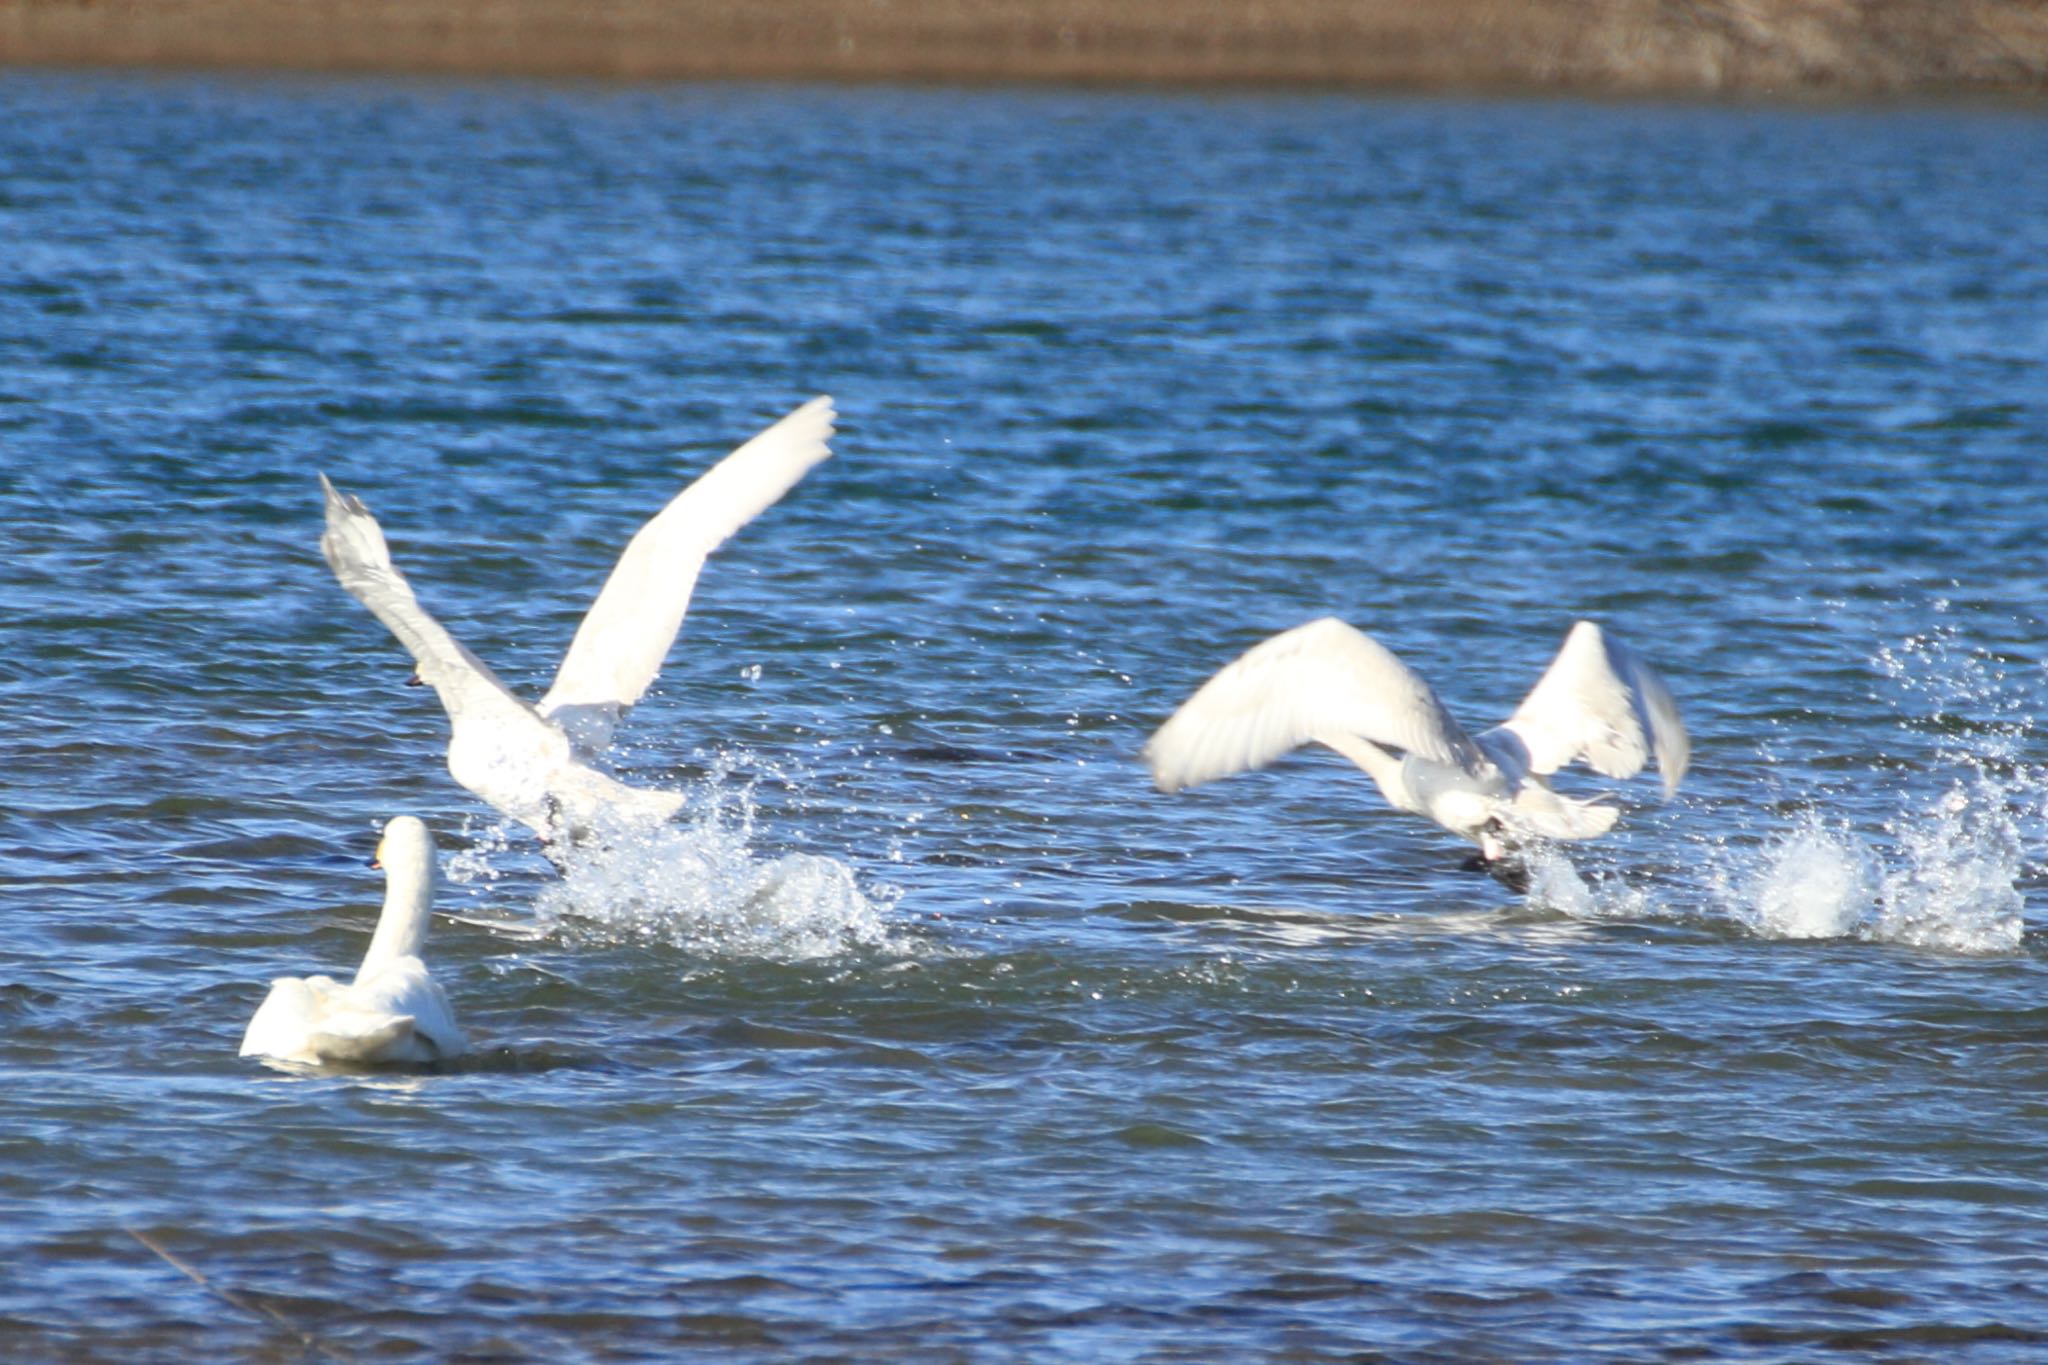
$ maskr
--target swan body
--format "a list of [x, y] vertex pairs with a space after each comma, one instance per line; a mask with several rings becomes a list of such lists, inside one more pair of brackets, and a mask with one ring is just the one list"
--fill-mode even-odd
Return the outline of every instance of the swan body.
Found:
[[415, 658], [418, 679], [434, 687], [451, 721], [448, 769], [459, 784], [548, 841], [565, 834], [574, 838], [609, 820], [659, 822], [681, 807], [682, 794], [632, 787], [598, 770], [588, 762], [608, 746], [618, 721], [652, 683], [681, 626], [695, 581], [709, 553], [778, 499], [828, 454], [835, 413], [829, 398], [820, 397], [798, 408], [735, 450], [686, 488], [632, 538], [576, 632], [549, 691], [536, 706], [521, 699], [423, 609], [391, 558], [380, 526], [361, 500], [337, 490], [322, 474], [326, 522], [320, 548], [342, 586], [384, 623]]
[[376, 859], [387, 872], [386, 898], [369, 949], [353, 981], [344, 984], [326, 976], [277, 978], [246, 1030], [239, 1053], [313, 1065], [435, 1062], [463, 1054], [467, 1045], [443, 990], [431, 977], [419, 954], [428, 930], [435, 874], [435, 849], [426, 825], [415, 817], [401, 816], [388, 823]]
[[1508, 721], [1469, 736], [1423, 679], [1375, 640], [1338, 619], [1326, 617], [1271, 637], [1225, 667], [1192, 695], [1151, 737], [1144, 751], [1157, 786], [1168, 793], [1266, 764], [1303, 743], [1319, 742], [1350, 759], [1369, 775], [1390, 804], [1473, 841], [1490, 864], [1533, 839], [1582, 840], [1608, 832], [1619, 816], [1615, 807], [1558, 793], [1545, 779], [1576, 759], [1604, 775], [1624, 779], [1655, 763], [1668, 800], [1689, 763], [1689, 740], [1675, 703], [1660, 677], [1631, 651], [1589, 621], [1576, 622], [1552, 663]]

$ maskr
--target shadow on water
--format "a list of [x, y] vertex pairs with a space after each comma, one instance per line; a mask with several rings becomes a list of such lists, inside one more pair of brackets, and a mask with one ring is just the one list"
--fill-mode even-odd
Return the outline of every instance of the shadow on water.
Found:
[[426, 1063], [357, 1064], [342, 1062], [318, 1065], [266, 1057], [244, 1059], [284, 1078], [304, 1080], [345, 1078], [408, 1091], [440, 1078], [486, 1075], [534, 1075], [566, 1070], [617, 1073], [633, 1069], [599, 1052], [539, 1045], [476, 1047], [459, 1057]]

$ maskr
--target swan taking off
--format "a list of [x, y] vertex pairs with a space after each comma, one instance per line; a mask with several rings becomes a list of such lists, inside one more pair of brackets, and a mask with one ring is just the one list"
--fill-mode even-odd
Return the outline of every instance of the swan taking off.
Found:
[[1552, 791], [1544, 778], [1576, 759], [1610, 777], [1631, 777], [1654, 761], [1669, 799], [1689, 764], [1689, 740], [1672, 697], [1656, 672], [1589, 620], [1575, 623], [1553, 662], [1507, 722], [1469, 737], [1424, 680], [1376, 641], [1342, 621], [1327, 617], [1271, 637], [1229, 664], [1185, 702], [1149, 740], [1144, 751], [1157, 786], [1167, 793], [1263, 765], [1306, 742], [1321, 742], [1365, 769], [1391, 804], [1474, 841], [1490, 865], [1532, 839], [1589, 839], [1609, 831], [1619, 815], [1614, 807]]
[[828, 454], [835, 414], [830, 398], [819, 396], [742, 445], [687, 487], [633, 537], [577, 630], [548, 693], [535, 706], [521, 699], [423, 609], [391, 559], [381, 528], [361, 500], [337, 491], [324, 475], [326, 529], [320, 547], [342, 586], [375, 614], [414, 656], [419, 680], [434, 686], [451, 721], [449, 771], [462, 786], [547, 840], [588, 832], [603, 817], [659, 822], [676, 813], [682, 794], [631, 787], [591, 767], [587, 761], [607, 747], [617, 722], [650, 686], [676, 637], [703, 561], [716, 547], [777, 500]]
[[387, 896], [367, 953], [352, 983], [344, 985], [327, 976], [277, 978], [246, 1030], [239, 1053], [307, 1064], [429, 1062], [460, 1056], [467, 1046], [445, 995], [418, 955], [428, 932], [435, 875], [435, 848], [424, 822], [403, 815], [388, 822], [374, 864], [387, 870]]

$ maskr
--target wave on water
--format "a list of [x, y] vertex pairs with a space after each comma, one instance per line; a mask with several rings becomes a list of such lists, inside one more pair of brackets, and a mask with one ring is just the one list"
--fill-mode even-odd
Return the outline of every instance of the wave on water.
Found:
[[[1790, 827], [1738, 842], [1722, 838], [1706, 841], [1708, 870], [1701, 912], [1769, 939], [1853, 939], [1964, 954], [2008, 953], [2019, 948], [2025, 928], [2022, 881], [2048, 827], [2048, 771], [2023, 761], [2024, 748], [2034, 737], [2029, 683], [1984, 650], [1967, 649], [1944, 629], [1879, 652], [1874, 664], [1897, 693], [1899, 754], [1788, 803], [1800, 808]], [[1531, 859], [1531, 901], [1577, 918], [1642, 919], [1660, 913], [1651, 896], [1617, 878], [1585, 878], [1561, 852], [1543, 851]], [[1860, 824], [1837, 811], [1876, 807]], [[1919, 751], [1926, 759], [1902, 764], [1892, 761]]]
[[[649, 943], [681, 948], [702, 956], [804, 961], [888, 946], [893, 940], [886, 916], [894, 901], [886, 889], [864, 890], [851, 867], [831, 857], [805, 853], [764, 856], [754, 850], [756, 802], [753, 782], [732, 783], [723, 772], [713, 772], [692, 790], [683, 812], [668, 824], [621, 826], [559, 853], [558, 876], [540, 888], [528, 933], [582, 943]], [[458, 881], [495, 878], [491, 854], [507, 847], [500, 836], [450, 861], [450, 876]]]

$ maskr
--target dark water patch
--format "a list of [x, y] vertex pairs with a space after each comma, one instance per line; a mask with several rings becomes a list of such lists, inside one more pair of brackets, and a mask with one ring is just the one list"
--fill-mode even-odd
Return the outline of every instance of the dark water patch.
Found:
[[314, 406], [318, 417], [342, 423], [361, 422], [379, 425], [478, 428], [493, 428], [498, 426], [587, 429], [605, 425], [600, 418], [571, 411], [561, 404], [543, 401], [472, 406], [424, 399], [405, 399], [386, 401], [358, 399], [322, 402]]
[[647, 309], [571, 309], [545, 315], [535, 321], [571, 325], [616, 326], [672, 326], [689, 325], [701, 320], [690, 313]]
[[1913, 430], [1936, 431], [2004, 430], [2018, 425], [2025, 412], [2019, 405], [2002, 404], [1959, 408], [1941, 418], [1911, 425]]

